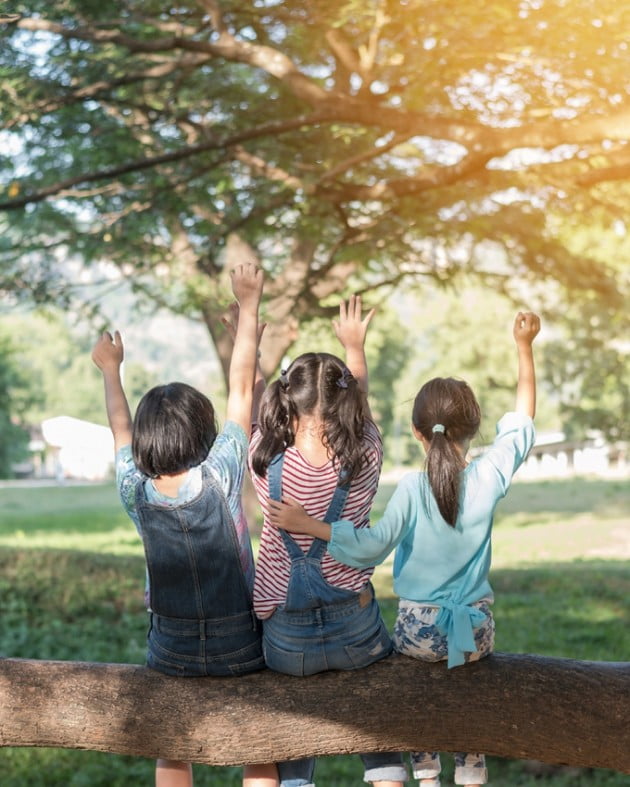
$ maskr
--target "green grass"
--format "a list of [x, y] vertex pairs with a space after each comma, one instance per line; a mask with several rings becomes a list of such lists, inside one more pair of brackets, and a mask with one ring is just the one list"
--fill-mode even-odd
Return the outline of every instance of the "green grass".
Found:
[[[130, 521], [123, 515], [113, 485], [0, 490], [0, 656], [143, 663], [146, 619], [143, 602], [144, 567], [141, 544]], [[615, 481], [574, 480], [515, 484], [497, 513], [492, 580], [496, 595], [497, 650], [594, 660], [626, 661], [630, 652], [630, 549], [627, 513], [630, 507], [627, 485]], [[141, 759], [64, 749], [0, 749], [1, 787], [111, 787], [153, 784], [153, 762]], [[620, 787], [628, 784], [628, 777], [601, 769], [542, 769], [527, 763], [488, 758], [492, 787]], [[358, 757], [332, 757], [319, 760], [316, 777], [321, 787], [347, 787], [362, 784], [362, 767]], [[241, 769], [195, 766], [196, 786], [230, 787], [241, 783]], [[374, 577], [386, 622], [393, 624], [397, 603], [391, 592], [390, 565], [384, 565]], [[452, 783], [451, 757], [443, 756], [443, 785]], [[374, 513], [379, 515], [393, 488], [381, 488]]]

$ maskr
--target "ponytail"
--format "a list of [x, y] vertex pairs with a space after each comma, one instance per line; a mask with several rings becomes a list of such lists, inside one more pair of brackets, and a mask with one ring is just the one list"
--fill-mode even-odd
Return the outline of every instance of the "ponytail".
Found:
[[458, 515], [459, 503], [460, 476], [465, 464], [461, 455], [453, 443], [444, 434], [437, 432], [432, 437], [426, 459], [426, 470], [430, 486], [442, 516], [449, 525], [454, 526]]
[[461, 473], [465, 466], [465, 458], [460, 448], [478, 432], [481, 417], [479, 405], [471, 389], [465, 382], [451, 378], [433, 378], [422, 387], [415, 399], [412, 416], [413, 425], [429, 444], [427, 453], [426, 468], [429, 484], [441, 515], [448, 524], [454, 527], [459, 513]]

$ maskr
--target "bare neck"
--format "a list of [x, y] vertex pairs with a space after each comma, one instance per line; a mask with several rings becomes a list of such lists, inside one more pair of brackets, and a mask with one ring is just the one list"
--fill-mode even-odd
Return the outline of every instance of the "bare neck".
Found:
[[329, 461], [329, 455], [328, 450], [324, 442], [324, 432], [323, 423], [318, 416], [309, 415], [300, 417], [295, 425], [295, 446], [307, 460], [307, 461], [316, 466], [321, 466], [325, 464]]
[[168, 497], [177, 497], [180, 488], [188, 474], [188, 470], [185, 470], [180, 473], [169, 475], [163, 475], [153, 479], [153, 484], [159, 493]]

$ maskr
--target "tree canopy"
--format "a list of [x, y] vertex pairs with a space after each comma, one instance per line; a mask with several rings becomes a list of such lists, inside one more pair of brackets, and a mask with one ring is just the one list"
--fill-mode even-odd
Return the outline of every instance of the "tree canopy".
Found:
[[603, 317], [619, 309], [627, 283], [619, 260], [570, 243], [576, 229], [593, 228], [594, 246], [602, 230], [621, 248], [626, 243], [630, 164], [630, 98], [627, 77], [630, 7], [615, 0], [495, 0], [491, 5], [465, 0], [291, 0], [193, 0], [189, 3], [75, 0], [14, 2], [1, 28], [0, 207], [4, 214], [0, 245], [0, 292], [41, 300], [71, 301], [77, 282], [64, 277], [62, 262], [69, 258], [112, 261], [138, 290], [180, 312], [202, 316], [225, 366], [230, 352], [217, 316], [225, 305], [224, 268], [247, 254], [261, 258], [268, 273], [268, 315], [264, 359], [271, 372], [296, 337], [298, 322], [332, 313], [329, 295], [394, 287], [411, 279], [447, 286], [461, 273], [474, 273], [485, 286], [514, 297], [537, 294], [542, 283], [589, 293]]

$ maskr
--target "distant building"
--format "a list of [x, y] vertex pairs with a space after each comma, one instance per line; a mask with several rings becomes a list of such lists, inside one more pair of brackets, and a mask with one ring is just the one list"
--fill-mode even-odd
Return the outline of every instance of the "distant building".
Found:
[[518, 479], [541, 479], [590, 475], [602, 477], [612, 477], [627, 478], [630, 472], [627, 442], [608, 443], [599, 432], [592, 432], [582, 439], [567, 439], [563, 432], [557, 433], [543, 433], [538, 436], [525, 464], [518, 470]]
[[[541, 480], [583, 476], [630, 479], [630, 463], [629, 446], [627, 442], [610, 443], [598, 432], [590, 432], [584, 438], [569, 440], [563, 432], [537, 434], [536, 441], [526, 461], [517, 472], [514, 480]], [[410, 470], [410, 466], [395, 466], [384, 472], [380, 480], [389, 483], [396, 483], [400, 477]], [[471, 449], [470, 455], [474, 457], [488, 448], [488, 445]], [[418, 469], [423, 466], [422, 458], [417, 465]]]
[[34, 464], [34, 474], [39, 477], [55, 477], [60, 481], [67, 479], [87, 480], [91, 481], [104, 480], [112, 476], [114, 461], [114, 445], [112, 433], [108, 427], [96, 424], [69, 416], [59, 416], [43, 421], [41, 427], [42, 441], [37, 446], [38, 450]]

